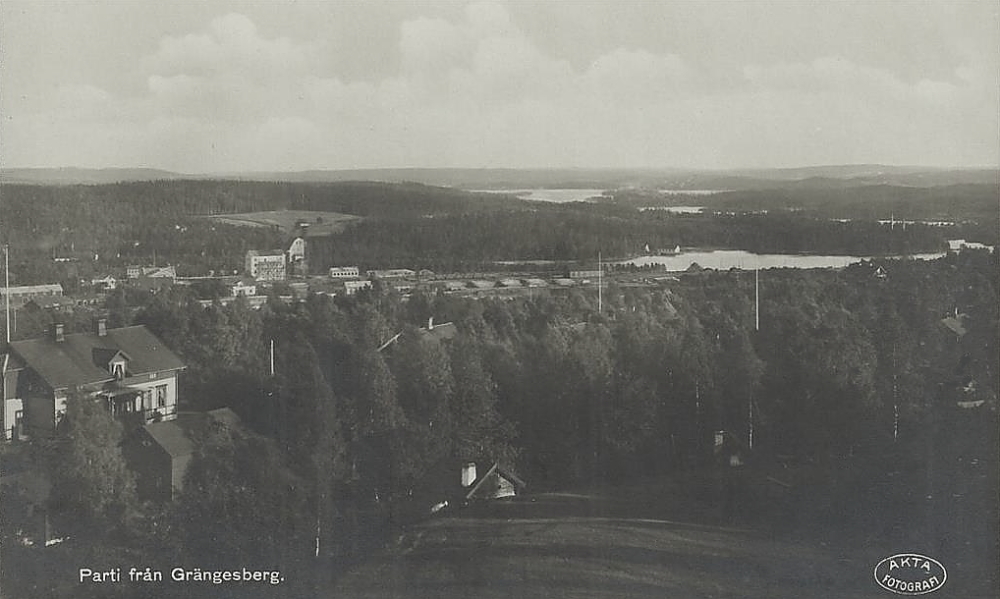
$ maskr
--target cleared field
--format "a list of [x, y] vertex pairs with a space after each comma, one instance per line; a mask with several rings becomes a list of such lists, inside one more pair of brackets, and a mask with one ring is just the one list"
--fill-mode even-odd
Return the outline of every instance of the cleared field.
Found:
[[268, 211], [230, 214], [209, 216], [208, 218], [227, 224], [242, 226], [267, 227], [277, 227], [285, 233], [293, 231], [299, 222], [309, 222], [308, 235], [313, 236], [327, 235], [341, 232], [348, 223], [361, 219], [357, 216], [333, 212], [286, 210], [284, 211]]
[[821, 544], [779, 539], [763, 533], [736, 528], [623, 516], [594, 498], [585, 495], [547, 494], [458, 512], [411, 529], [391, 554], [359, 566], [341, 577], [332, 596], [382, 598], [557, 597], [619, 598], [623, 597], [678, 598], [874, 598], [891, 596], [876, 586], [871, 572], [878, 559], [893, 552], [887, 547], [860, 547], [856, 550], [834, 550]]

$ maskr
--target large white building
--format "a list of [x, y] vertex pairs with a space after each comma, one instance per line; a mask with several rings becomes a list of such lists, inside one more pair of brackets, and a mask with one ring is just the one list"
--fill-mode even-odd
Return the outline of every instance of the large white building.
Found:
[[385, 269], [383, 270], [371, 270], [367, 271], [367, 275], [371, 278], [387, 279], [394, 278], [408, 278], [416, 276], [416, 272], [410, 269]]
[[245, 271], [247, 275], [258, 281], [271, 281], [284, 280], [286, 276], [286, 264], [285, 251], [278, 249], [273, 250], [249, 250], [246, 255], [245, 264]]
[[303, 261], [306, 257], [306, 240], [302, 237], [296, 237], [290, 244], [288, 252], [288, 260], [292, 263]]
[[368, 280], [359, 280], [353, 281], [349, 280], [344, 282], [345, 290], [345, 295], [352, 295], [362, 289], [370, 289], [372, 286], [372, 281]]
[[61, 284], [44, 284], [39, 285], [4, 287], [0, 287], [0, 309], [9, 297], [11, 307], [16, 308], [24, 305], [34, 299], [56, 297], [63, 297], [63, 289]]
[[360, 276], [359, 268], [356, 266], [346, 266], [342, 267], [331, 267], [329, 270], [329, 277], [336, 279], [340, 279], [359, 278]]

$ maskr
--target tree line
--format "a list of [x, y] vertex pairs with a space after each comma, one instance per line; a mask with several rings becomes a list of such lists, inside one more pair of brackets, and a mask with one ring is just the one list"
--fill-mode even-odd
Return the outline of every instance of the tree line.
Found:
[[[871, 255], [940, 251], [949, 231], [917, 224], [889, 231], [873, 222], [835, 222], [814, 213], [779, 212], [744, 216], [675, 215], [642, 212], [625, 200], [566, 204], [524, 201], [508, 195], [477, 193], [414, 184], [356, 183], [304, 183], [229, 181], [156, 181], [98, 185], [46, 186], [4, 184], [0, 190], [1, 242], [11, 244], [12, 283], [62, 282], [69, 292], [78, 289], [81, 280], [135, 263], [175, 264], [182, 275], [228, 273], [241, 269], [246, 250], [286, 246], [290, 233], [266, 227], [240, 227], [206, 219], [211, 215], [277, 210], [311, 210], [336, 212], [364, 217], [340, 235], [311, 238], [310, 266], [319, 273], [331, 265], [349, 263], [375, 268], [396, 264], [443, 269], [485, 268], [499, 260], [585, 260], [599, 253], [621, 257], [637, 254], [648, 244], [652, 249], [681, 246], [720, 247], [760, 252]], [[740, 197], [740, 210], [776, 203], [786, 208], [795, 202], [782, 195], [760, 199]], [[953, 202], [934, 201], [937, 207], [960, 219], [965, 206], [960, 196]], [[836, 202], [852, 206], [852, 199], [837, 196]], [[968, 231], [970, 239], [977, 235], [980, 228]]]
[[[60, 454], [38, 449], [54, 480], [53, 500], [95, 539], [94, 550], [116, 542], [162, 564], [177, 560], [222, 566], [283, 564], [304, 585], [318, 584], [311, 554], [318, 536], [326, 559], [341, 565], [380, 546], [396, 527], [426, 512], [426, 487], [443, 465], [469, 460], [501, 461], [528, 481], [533, 491], [619, 483], [662, 475], [695, 484], [713, 469], [713, 437], [721, 430], [746, 443], [752, 418], [756, 461], [803, 469], [818, 481], [773, 522], [822, 522], [864, 528], [925, 521], [921, 506], [907, 503], [907, 488], [934, 495], [942, 491], [925, 473], [957, 467], [959, 457], [975, 456], [984, 474], [996, 470], [999, 267], [995, 253], [965, 252], [934, 261], [894, 260], [855, 265], [840, 271], [762, 271], [758, 330], [752, 274], [738, 272], [687, 274], [668, 288], [606, 287], [599, 310], [594, 290], [565, 290], [510, 300], [461, 298], [443, 294], [417, 294], [407, 301], [381, 285], [348, 298], [317, 296], [289, 305], [275, 302], [256, 312], [242, 303], [201, 308], [181, 288], [119, 309], [121, 318], [148, 326], [189, 365], [181, 378], [184, 409], [233, 408], [246, 428], [204, 430], [179, 499], [169, 506], [142, 505], [135, 497], [115, 442], [125, 434], [109, 416], [73, 400]], [[856, 501], [894, 471], [898, 494], [871, 501], [863, 512], [835, 515], [838, 503]], [[963, 500], [990, 512], [992, 485], [971, 486]], [[941, 321], [958, 313], [966, 334], [959, 336]], [[973, 423], [956, 402], [981, 402]], [[453, 333], [440, 335], [426, 329], [430, 317]], [[712, 502], [712, 496], [694, 493], [687, 502]]]

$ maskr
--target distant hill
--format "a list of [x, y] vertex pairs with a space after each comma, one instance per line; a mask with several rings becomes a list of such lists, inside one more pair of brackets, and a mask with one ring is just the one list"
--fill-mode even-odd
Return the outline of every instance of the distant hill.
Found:
[[196, 178], [191, 176], [153, 168], [122, 168], [90, 169], [70, 167], [61, 168], [24, 168], [0, 169], [0, 182], [6, 183], [29, 184], [67, 185], [76, 184], [103, 184], [134, 181], [142, 181]]
[[66, 185], [158, 180], [233, 180], [322, 183], [352, 181], [406, 182], [468, 189], [592, 188], [597, 189], [639, 188], [689, 190], [742, 190], [788, 188], [841, 188], [876, 185], [911, 187], [931, 187], [962, 184], [999, 184], [1000, 168], [973, 168], [963, 169], [877, 165], [838, 165], [775, 169], [698, 170], [684, 169], [522, 169], [500, 168], [471, 169], [453, 168], [395, 168], [201, 174], [185, 174], [156, 169], [136, 168], [85, 169], [75, 168], [29, 168], [0, 170], [0, 181], [10, 183]]

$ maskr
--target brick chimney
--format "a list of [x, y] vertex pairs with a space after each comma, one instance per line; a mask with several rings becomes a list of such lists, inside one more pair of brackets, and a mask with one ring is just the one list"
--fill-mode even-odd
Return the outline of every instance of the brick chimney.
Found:
[[468, 487], [474, 483], [477, 477], [476, 466], [475, 462], [468, 462], [463, 466], [461, 474], [461, 482], [463, 487]]
[[53, 338], [55, 342], [63, 342], [65, 338], [64, 333], [64, 324], [60, 323], [55, 323], [53, 326]]
[[106, 336], [107, 332], [107, 322], [105, 318], [98, 318], [95, 322], [95, 330], [96, 334], [100, 337]]

